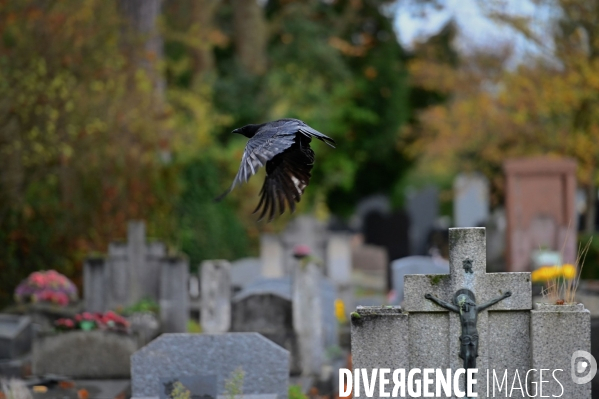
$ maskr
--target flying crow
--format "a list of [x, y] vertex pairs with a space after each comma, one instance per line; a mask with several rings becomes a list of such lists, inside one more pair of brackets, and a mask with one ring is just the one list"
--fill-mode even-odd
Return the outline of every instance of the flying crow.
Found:
[[334, 148], [334, 140], [310, 127], [300, 120], [294, 119], [281, 119], [275, 121], [259, 124], [250, 124], [234, 130], [232, 133], [237, 133], [249, 138], [242, 157], [240, 168], [232, 184], [228, 190], [215, 200], [220, 201], [237, 185], [247, 181], [262, 166], [266, 165], [266, 177], [260, 193], [260, 200], [254, 212], [261, 211], [258, 221], [268, 214], [268, 222], [273, 219], [278, 208], [281, 215], [286, 207], [290, 207], [292, 213], [295, 209], [295, 203], [300, 201], [301, 196], [309, 182], [314, 161], [314, 153], [310, 147], [311, 138], [314, 137]]

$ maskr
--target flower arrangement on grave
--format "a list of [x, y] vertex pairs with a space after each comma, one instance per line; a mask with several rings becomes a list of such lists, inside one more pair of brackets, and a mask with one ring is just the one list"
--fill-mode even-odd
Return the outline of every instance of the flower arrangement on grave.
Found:
[[84, 312], [76, 315], [72, 318], [61, 318], [55, 321], [56, 330], [63, 331], [81, 330], [86, 331], [99, 330], [119, 332], [129, 332], [129, 328], [130, 324], [128, 320], [112, 311], [108, 311], [104, 313], [98, 313]]
[[53, 270], [35, 272], [31, 274], [16, 287], [14, 295], [15, 299], [18, 303], [36, 303], [43, 302], [55, 304], [61, 306], [66, 306], [78, 299], [77, 287], [65, 276]]
[[531, 274], [531, 279], [533, 283], [540, 282], [545, 283], [557, 279], [573, 280], [576, 276], [576, 267], [571, 264], [563, 264], [565, 265], [543, 266], [538, 269], [534, 270]]

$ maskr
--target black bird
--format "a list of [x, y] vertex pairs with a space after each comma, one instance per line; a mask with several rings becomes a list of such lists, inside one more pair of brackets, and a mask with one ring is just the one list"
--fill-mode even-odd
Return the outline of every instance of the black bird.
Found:
[[281, 215], [288, 206], [292, 213], [295, 209], [295, 203], [300, 201], [301, 196], [309, 182], [314, 161], [314, 153], [310, 147], [311, 138], [314, 137], [334, 148], [334, 140], [310, 127], [300, 120], [296, 119], [282, 119], [260, 124], [250, 124], [232, 131], [249, 138], [242, 157], [240, 168], [232, 184], [228, 190], [215, 200], [220, 201], [237, 185], [247, 181], [262, 166], [266, 165], [266, 177], [260, 193], [260, 200], [254, 212], [261, 211], [258, 221], [262, 219], [267, 213], [269, 222], [274, 218], [277, 208]]

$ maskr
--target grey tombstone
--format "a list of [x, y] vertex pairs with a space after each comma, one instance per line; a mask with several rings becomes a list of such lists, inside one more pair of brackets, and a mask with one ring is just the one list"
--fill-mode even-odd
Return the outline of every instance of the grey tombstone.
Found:
[[260, 238], [260, 257], [262, 264], [262, 276], [270, 278], [276, 278], [283, 277], [286, 273], [284, 267], [284, 253], [282, 243], [277, 235], [269, 234], [262, 234]]
[[85, 307], [87, 311], [100, 312], [133, 305], [143, 299], [151, 299], [160, 304], [164, 332], [186, 332], [190, 301], [188, 290], [188, 262], [185, 258], [167, 256], [166, 246], [159, 242], [146, 242], [144, 223], [135, 221], [128, 224], [128, 243], [114, 242], [109, 244], [108, 255], [104, 258], [91, 258], [86, 260], [84, 267], [84, 289]]
[[391, 304], [394, 305], [399, 305], [404, 299], [404, 276], [411, 274], [449, 274], [449, 266], [447, 262], [442, 259], [436, 259], [432, 257], [424, 256], [410, 256], [393, 261], [391, 265], [393, 281], [393, 288], [395, 292], [394, 299]]
[[186, 259], [174, 257], [170, 257], [165, 259], [160, 269], [160, 292], [159, 299], [161, 326], [163, 332], [182, 332], [187, 331], [187, 325], [189, 318], [189, 297], [187, 288], [187, 284], [189, 279], [189, 267]]
[[107, 284], [108, 280], [107, 271], [104, 258], [88, 258], [84, 263], [84, 292], [85, 310], [92, 312], [102, 312], [106, 309], [107, 297]]
[[229, 262], [225, 260], [209, 260], [202, 262], [200, 271], [201, 275], [201, 317], [200, 322], [203, 332], [210, 333], [220, 333], [229, 331], [231, 320], [231, 266]]
[[412, 255], [428, 255], [426, 246], [428, 235], [433, 228], [438, 218], [439, 206], [439, 192], [437, 188], [433, 186], [429, 186], [419, 190], [412, 190], [408, 192], [406, 208], [410, 219], [410, 243]]
[[[311, 299], [313, 290], [318, 294], [316, 300], [321, 304], [319, 310], [315, 312], [311, 309], [306, 313], [304, 304], [306, 300], [302, 293], [297, 292], [294, 299], [294, 284], [291, 276], [277, 279], [260, 279], [248, 285], [233, 297], [231, 330], [238, 332], [257, 332], [290, 351], [291, 356], [290, 361], [291, 373], [296, 374], [309, 374], [323, 365], [318, 366], [318, 358], [312, 363], [312, 352], [304, 355], [302, 360], [301, 348], [308, 347], [311, 343], [315, 346], [309, 351], [317, 351], [323, 354], [330, 348], [338, 346], [338, 323], [335, 316], [335, 301], [337, 294], [335, 286], [326, 278], [321, 276], [309, 294]], [[310, 327], [318, 330], [314, 334], [318, 339], [314, 340], [311, 332], [304, 333]], [[320, 271], [315, 274], [320, 275]]]
[[306, 262], [305, 264], [297, 265], [294, 269], [292, 280], [293, 320], [294, 329], [298, 337], [301, 365], [304, 376], [319, 376], [325, 360], [323, 350], [325, 346], [323, 322], [323, 308], [320, 290], [320, 281], [323, 277], [321, 268], [313, 262]]
[[290, 355], [290, 371], [293, 376], [302, 373], [299, 351], [298, 338], [293, 328], [291, 286], [291, 279], [287, 277], [276, 279], [259, 279], [246, 286], [232, 298], [232, 313], [231, 332], [257, 332], [289, 351]]
[[32, 344], [33, 334], [31, 318], [27, 316], [23, 316], [8, 314], [0, 314], [0, 360], [17, 358], [29, 352]]
[[[522, 376], [531, 366], [531, 350], [530, 325], [531, 293], [530, 273], [486, 273], [485, 228], [456, 229], [449, 230], [450, 259], [449, 274], [415, 275], [406, 275], [404, 281], [404, 308], [358, 308], [357, 313], [363, 317], [352, 319], [352, 347], [354, 367], [369, 369], [383, 367], [414, 369], [435, 368], [456, 370], [463, 367], [463, 361], [458, 357], [461, 329], [459, 315], [444, 309], [423, 297], [427, 292], [450, 303], [457, 289], [468, 288], [474, 293], [479, 304], [494, 298], [509, 290], [513, 295], [478, 315], [479, 353], [477, 364], [479, 378], [484, 378], [488, 369], [507, 370], [509, 375], [513, 375], [516, 369]], [[399, 341], [390, 348], [388, 344], [389, 340], [378, 342], [375, 337], [393, 336]], [[479, 397], [485, 397], [485, 384], [477, 384]]]
[[34, 340], [32, 355], [32, 370], [34, 375], [55, 374], [81, 379], [89, 378], [94, 379], [128, 378], [130, 374], [130, 357], [138, 348], [136, 338], [128, 335], [96, 330], [97, 331], [77, 331], [39, 336]]
[[225, 382], [235, 371], [240, 369], [245, 373], [242, 390], [245, 395], [256, 395], [275, 394], [278, 399], [288, 398], [289, 362], [289, 352], [257, 333], [226, 333], [222, 334], [164, 334], [131, 356], [132, 397], [158, 397], [161, 389], [161, 380], [196, 375], [216, 375], [218, 395], [226, 395]]
[[247, 285], [252, 283], [262, 277], [262, 262], [260, 258], [255, 258], [247, 257], [231, 262], [231, 284], [233, 292], [237, 292]]
[[[464, 288], [471, 290], [476, 295], [476, 304], [481, 304], [501, 295], [507, 291], [512, 291], [512, 296], [501, 301], [486, 311], [479, 313], [477, 327], [479, 333], [477, 366], [480, 376], [485, 376], [488, 370], [508, 370], [508, 375], [513, 375], [517, 369], [521, 376], [526, 373], [530, 367], [530, 311], [532, 304], [530, 273], [486, 273], [486, 237], [484, 228], [451, 228], [449, 232], [450, 258], [449, 274], [441, 275], [406, 275], [404, 283], [404, 309], [410, 313], [409, 322], [410, 343], [413, 348], [410, 352], [410, 367], [450, 368], [456, 370], [462, 367], [462, 360], [457, 356], [461, 332], [460, 318], [457, 313], [449, 312], [423, 297], [425, 293], [430, 293], [434, 296], [449, 302], [457, 290]], [[477, 384], [479, 397], [484, 395], [484, 384]]]
[[323, 261], [326, 259], [326, 250], [327, 234], [325, 225], [312, 216], [299, 216], [290, 222], [285, 230], [281, 235], [281, 242], [283, 246], [283, 268], [285, 275], [290, 275], [295, 264], [293, 257], [294, 248], [299, 245], [306, 245], [310, 250], [311, 255]]
[[454, 225], [457, 227], [475, 227], [483, 225], [488, 220], [490, 203], [489, 196], [489, 183], [485, 176], [479, 173], [471, 173], [469, 174], [460, 174], [455, 178], [453, 187], [454, 191]]
[[351, 236], [348, 234], [338, 234], [330, 234], [327, 244], [326, 266], [327, 272], [327, 276], [336, 287], [340, 298], [347, 309], [353, 308], [352, 264], [352, 257]]
[[[543, 377], [544, 382], [543, 397], [591, 398], [592, 381], [580, 384], [575, 383], [571, 377], [571, 373], [579, 377], [584, 377], [591, 367], [590, 360], [585, 354], [591, 354], [591, 320], [590, 313], [582, 304], [570, 305], [559, 305], [537, 304], [536, 309], [532, 310], [531, 323], [532, 343], [531, 348], [532, 362], [531, 369], [536, 369], [533, 373], [535, 380], [540, 381], [540, 370], [548, 370]], [[577, 370], [577, 365], [584, 361], [586, 365], [583, 370]], [[559, 384], [552, 376], [553, 370], [562, 370], [556, 373]]]

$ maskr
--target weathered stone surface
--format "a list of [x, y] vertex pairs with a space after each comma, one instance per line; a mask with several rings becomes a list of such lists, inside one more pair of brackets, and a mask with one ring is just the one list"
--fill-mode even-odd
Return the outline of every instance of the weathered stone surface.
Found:
[[72, 378], [128, 378], [130, 374], [130, 356], [137, 350], [137, 343], [134, 337], [115, 333], [99, 331], [74, 331], [59, 334], [43, 336], [35, 338], [33, 346], [32, 370], [34, 375], [55, 374], [62, 375]]
[[[503, 294], [507, 291], [512, 291], [512, 296], [503, 300], [492, 307], [492, 311], [507, 310], [527, 310], [532, 309], [530, 273], [525, 272], [517, 273], [486, 273], [486, 244], [484, 228], [451, 228], [449, 233], [450, 241], [450, 273], [446, 275], [441, 274], [427, 275], [406, 275], [404, 285], [404, 307], [406, 311], [432, 312], [445, 311], [431, 301], [423, 301], [424, 294], [429, 293], [446, 301], [450, 301], [457, 290], [463, 288], [469, 289], [475, 293], [477, 303], [483, 303]], [[465, 272], [464, 265], [466, 260], [471, 260], [472, 273]]]
[[[408, 335], [408, 315], [402, 312], [400, 307], [358, 307], [356, 312], [360, 317], [351, 317], [352, 360], [354, 369], [359, 368], [366, 368], [370, 377], [373, 368], [404, 369], [408, 370], [410, 366], [410, 353]], [[373, 398], [379, 398], [378, 378]], [[389, 394], [393, 388], [393, 384], [387, 386]], [[363, 388], [359, 394], [365, 398]]]
[[[552, 396], [560, 396], [562, 389], [554, 379], [551, 374], [553, 370], [560, 369], [564, 370], [555, 375], [563, 387], [563, 398], [591, 399], [591, 382], [584, 384], [575, 384], [571, 377], [571, 369], [577, 362], [571, 363], [573, 353], [580, 350], [591, 353], [590, 322], [590, 313], [582, 304], [574, 305], [556, 305], [538, 304], [537, 308], [531, 312], [532, 354], [532, 368], [539, 370], [544, 369], [552, 370], [544, 372], [543, 379], [549, 381], [544, 384], [543, 395]], [[537, 373], [534, 378], [538, 381], [540, 377]], [[585, 373], [576, 375], [581, 376], [587, 374]]]
[[189, 317], [189, 297], [187, 285], [189, 277], [189, 268], [187, 259], [175, 257], [168, 257], [164, 259], [160, 269], [160, 294], [159, 298], [161, 326], [162, 332], [182, 332], [187, 331], [187, 324]]
[[30, 351], [31, 347], [31, 343], [33, 338], [32, 323], [31, 318], [27, 316], [23, 316], [7, 314], [0, 314], [0, 359], [14, 359]]
[[288, 395], [289, 361], [289, 352], [257, 333], [228, 333], [224, 334], [164, 334], [134, 354], [131, 359], [132, 397], [158, 397], [161, 378], [175, 378], [186, 375], [215, 374], [218, 380], [217, 384], [219, 395], [225, 395], [225, 381], [239, 367], [245, 372], [243, 390], [245, 395], [264, 394], [276, 394], [278, 398], [286, 399]]
[[[513, 295], [478, 313], [477, 327], [479, 348], [476, 365], [478, 369], [477, 397], [486, 398], [486, 386], [485, 382], [487, 370], [494, 369], [503, 371], [507, 369], [511, 379], [515, 370], [521, 372], [530, 369], [530, 327], [531, 286], [529, 273], [486, 273], [485, 228], [450, 229], [450, 262], [448, 274], [405, 275], [405, 287], [404, 310], [408, 312], [405, 316], [405, 323], [392, 327], [386, 325], [387, 334], [404, 337], [408, 345], [406, 368], [449, 368], [454, 371], [463, 367], [463, 359], [459, 358], [461, 329], [460, 314], [446, 310], [423, 297], [427, 292], [451, 304], [456, 290], [467, 288], [474, 292], [478, 306], [511, 290]], [[368, 350], [377, 353], [383, 352], [388, 345], [383, 341], [378, 345], [368, 337], [381, 333], [374, 331], [359, 335], [355, 329], [355, 320], [352, 320], [352, 352]]]
[[475, 227], [480, 226], [485, 223], [489, 216], [489, 183], [487, 178], [483, 175], [479, 173], [469, 173], [467, 174], [460, 174], [455, 178], [453, 187], [455, 197], [453, 202], [454, 206], [453, 210], [454, 220], [455, 227]]
[[393, 261], [391, 265], [392, 277], [392, 287], [395, 292], [394, 305], [398, 305], [404, 300], [404, 277], [407, 275], [422, 274], [448, 274], [449, 270], [449, 266], [447, 262], [443, 262], [443, 263], [428, 256], [409, 256]]
[[211, 260], [202, 262], [201, 269], [201, 325], [204, 332], [209, 333], [220, 333], [229, 331], [231, 323], [231, 267], [228, 261], [224, 260]]
[[278, 236], [271, 234], [262, 234], [260, 237], [260, 256], [262, 267], [262, 276], [269, 278], [279, 278], [284, 276], [287, 274], [284, 266], [284, 252], [282, 244]]

